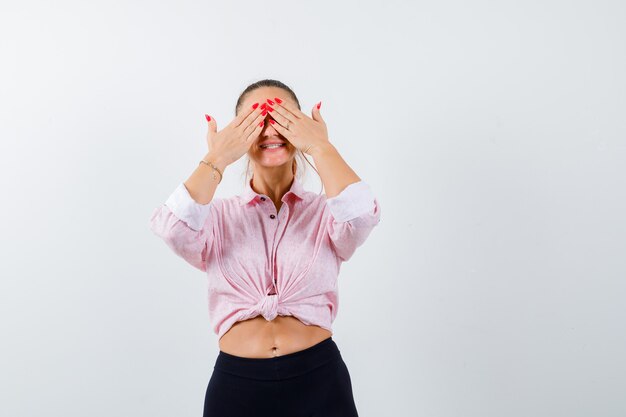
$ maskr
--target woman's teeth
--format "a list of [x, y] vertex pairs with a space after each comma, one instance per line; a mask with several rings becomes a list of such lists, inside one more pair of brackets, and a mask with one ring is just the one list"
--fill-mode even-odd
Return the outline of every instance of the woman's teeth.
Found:
[[262, 145], [259, 147], [266, 149], [272, 149], [280, 147], [285, 146], [284, 142], [283, 144], [276, 144]]

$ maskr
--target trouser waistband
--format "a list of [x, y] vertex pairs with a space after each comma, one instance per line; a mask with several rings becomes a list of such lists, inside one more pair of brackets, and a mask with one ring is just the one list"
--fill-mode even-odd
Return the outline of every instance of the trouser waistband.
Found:
[[278, 380], [303, 375], [317, 368], [340, 358], [340, 352], [332, 337], [328, 338], [306, 349], [271, 358], [249, 358], [232, 355], [220, 350], [213, 369], [246, 378], [265, 380]]

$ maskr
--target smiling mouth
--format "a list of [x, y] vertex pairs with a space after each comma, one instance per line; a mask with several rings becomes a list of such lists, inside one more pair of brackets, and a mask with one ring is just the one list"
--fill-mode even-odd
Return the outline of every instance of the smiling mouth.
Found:
[[288, 146], [287, 145], [286, 143], [281, 143], [283, 144], [274, 144], [260, 145], [259, 147], [262, 149], [276, 149], [284, 147]]

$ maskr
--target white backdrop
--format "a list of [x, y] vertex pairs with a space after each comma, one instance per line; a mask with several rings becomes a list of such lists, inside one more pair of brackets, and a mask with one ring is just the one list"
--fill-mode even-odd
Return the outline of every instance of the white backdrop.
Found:
[[[333, 335], [350, 370], [360, 416], [514, 417], [519, 416], [626, 416], [625, 384], [626, 208], [626, 5], [619, 1], [464, 1], [306, 2], [110, 1], [3, 1], [0, 10], [0, 184], [3, 191], [0, 276], [0, 416], [200, 416], [218, 345], [208, 323], [205, 276], [176, 256], [148, 228], [149, 214], [193, 171], [206, 152], [204, 112], [215, 116], [220, 129], [233, 118], [236, 98], [246, 85], [263, 78], [279, 79], [294, 89], [307, 115], [320, 99], [332, 142], [355, 171], [370, 184], [381, 204], [382, 221], [340, 273], [340, 306]], [[244, 159], [228, 168], [216, 196], [231, 196], [242, 191]], [[321, 183], [309, 166], [305, 188], [318, 193]]]

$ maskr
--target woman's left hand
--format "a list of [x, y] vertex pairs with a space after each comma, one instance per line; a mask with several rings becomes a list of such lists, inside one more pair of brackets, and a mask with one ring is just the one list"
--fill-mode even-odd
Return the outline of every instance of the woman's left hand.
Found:
[[312, 110], [312, 118], [308, 116], [295, 107], [283, 100], [279, 104], [276, 99], [272, 100], [266, 100], [274, 110], [270, 113], [272, 126], [295, 147], [305, 153], [311, 155], [330, 144], [327, 131], [327, 126], [320, 113], [321, 102], [314, 106]]

